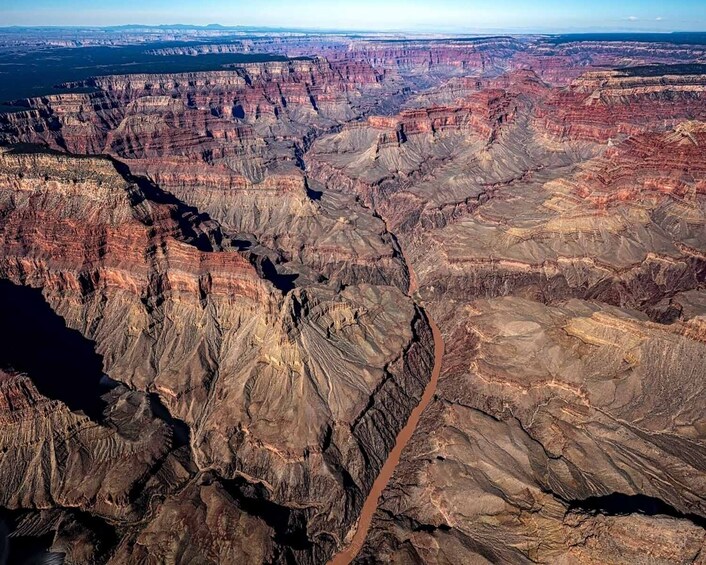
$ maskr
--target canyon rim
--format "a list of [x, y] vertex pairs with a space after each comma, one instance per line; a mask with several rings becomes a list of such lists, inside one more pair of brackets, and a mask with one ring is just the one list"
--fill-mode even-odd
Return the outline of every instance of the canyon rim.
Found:
[[[453, 31], [414, 28], [411, 21], [432, 3], [403, 12], [400, 2], [362, 3], [381, 24], [340, 26], [323, 13], [318, 25], [303, 25], [284, 3], [266, 0], [294, 19], [216, 25], [134, 24], [120, 20], [163, 8], [159, 2], [84, 11], [79, 0], [66, 7], [67, 21], [48, 22], [49, 3], [37, 0], [25, 10], [12, 0], [0, 17], [0, 563], [152, 564], [706, 564], [706, 33], [682, 29], [678, 15], [706, 28], [705, 8], [688, 0], [668, 15], [652, 14], [641, 0], [607, 32], [569, 0], [566, 5], [587, 22], [583, 33], [509, 25], [470, 32], [460, 15]], [[445, 17], [458, 2], [442, 0], [434, 17]], [[600, 0], [597, 10], [607, 18], [616, 10]], [[385, 20], [402, 17], [399, 29]]]

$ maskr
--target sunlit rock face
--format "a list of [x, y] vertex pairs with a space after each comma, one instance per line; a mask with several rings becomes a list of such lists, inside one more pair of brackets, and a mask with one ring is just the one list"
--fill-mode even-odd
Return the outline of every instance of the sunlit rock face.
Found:
[[[208, 470], [218, 471], [218, 480], [243, 479], [268, 488], [258, 495], [288, 513], [292, 504], [299, 512], [303, 554], [311, 556], [331, 542], [313, 542], [317, 531], [344, 533], [395, 436], [395, 427], [378, 415], [392, 410], [401, 425], [428, 377], [431, 353], [428, 325], [416, 305], [394, 286], [363, 284], [335, 291], [321, 284], [293, 289], [285, 295], [237, 250], [223, 247], [219, 224], [202, 218], [157, 191], [144, 193], [132, 177], [123, 178], [114, 162], [104, 158], [78, 158], [40, 152], [29, 154], [6, 152], [1, 157], [4, 222], [2, 233], [2, 275], [13, 283], [43, 289], [32, 298], [65, 319], [64, 331], [76, 331], [93, 345], [99, 360], [93, 385], [103, 374], [135, 391], [130, 398], [142, 398], [144, 417], [160, 416], [149, 401], [152, 396], [186, 427], [188, 455], [181, 481], [190, 480]], [[129, 512], [137, 495], [157, 478], [175, 440], [158, 420], [152, 433], [144, 427], [131, 446], [109, 448], [121, 462], [110, 463], [102, 446], [115, 431], [74, 414], [60, 403], [61, 411], [42, 409], [30, 387], [31, 371], [8, 395], [8, 408], [38, 404], [31, 429], [7, 430], [11, 438], [28, 437], [14, 447], [25, 451], [60, 424], [53, 419], [64, 418], [73, 429], [82, 422], [92, 430], [87, 437], [73, 434], [84, 465], [94, 466], [95, 488], [86, 482], [71, 456], [46, 453], [55, 484], [44, 487], [70, 491], [69, 505], [100, 510], [102, 502], [94, 492], [104, 481], [109, 489], [117, 488], [111, 474], [120, 475], [121, 494], [104, 494], [120, 516]], [[34, 481], [22, 480], [30, 490], [7, 505], [13, 508], [39, 504], [26, 496], [41, 497]], [[149, 453], [137, 440], [150, 446], [156, 455], [141, 468], [127, 460], [122, 450], [136, 450], [142, 460]], [[29, 464], [36, 456], [7, 456], [4, 460], [15, 477], [18, 459]], [[109, 475], [102, 480], [90, 458], [97, 459]], [[333, 511], [324, 517], [312, 509], [323, 503]], [[121, 465], [130, 465], [136, 484], [132, 486]], [[84, 494], [66, 481], [76, 481], [93, 494]], [[109, 406], [121, 406], [123, 399], [111, 397]], [[43, 503], [60, 498], [53, 491]]]
[[704, 539], [703, 415], [700, 408], [705, 392], [701, 359], [706, 351], [705, 335], [685, 321], [666, 326], [647, 321], [646, 317], [591, 302], [572, 300], [551, 306], [513, 297], [468, 302], [452, 313], [440, 314], [447, 322], [445, 367], [434, 404], [428, 409], [379, 507], [360, 562], [387, 563], [531, 562], [554, 563], [691, 563], [703, 549]]
[[324, 563], [350, 542], [371, 487], [440, 362], [441, 378], [377, 506], [359, 563], [698, 563], [705, 551], [706, 425], [703, 419], [706, 345], [706, 87], [702, 47], [628, 42], [554, 43], [538, 37], [412, 40], [285, 36], [204, 46], [159, 48], [153, 55], [259, 51], [305, 57], [194, 73], [100, 76], [74, 86], [82, 91], [19, 101], [17, 112], [0, 114], [0, 475], [0, 531], [12, 557], [23, 560], [28, 546], [40, 557], [74, 563]]

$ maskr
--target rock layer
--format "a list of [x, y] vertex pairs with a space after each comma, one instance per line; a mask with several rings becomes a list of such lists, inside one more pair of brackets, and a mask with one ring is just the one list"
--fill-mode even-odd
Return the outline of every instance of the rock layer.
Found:
[[661, 326], [619, 310], [574, 300], [552, 308], [514, 297], [467, 303], [444, 331], [447, 350], [437, 398], [426, 413], [383, 498], [359, 562], [432, 563], [484, 562], [543, 563], [696, 563], [705, 543], [703, 473], [704, 451], [702, 418], [704, 334], [685, 336], [681, 324]]
[[[427, 38], [279, 36], [241, 39], [227, 45], [163, 46], [150, 56], [259, 50], [307, 57], [196, 73], [106, 76], [67, 86], [91, 90], [15, 102], [18, 112], [0, 114], [0, 346], [0, 480], [0, 517], [17, 560], [27, 546], [62, 555], [71, 563], [323, 563], [351, 540], [363, 509], [377, 509], [359, 562], [467, 563], [699, 563], [704, 554], [706, 461], [703, 422], [706, 286], [706, 137], [702, 46], [627, 42], [560, 43], [560, 39], [535, 37]], [[389, 454], [424, 392], [432, 398], [402, 453]], [[372, 482], [400, 456], [389, 483], [378, 504]], [[446, 353], [431, 333], [439, 326]], [[441, 365], [438, 390], [429, 377]]]
[[[39, 287], [50, 306], [85, 337], [93, 341], [109, 378], [159, 399], [169, 412], [188, 426], [192, 465], [186, 477], [212, 470], [225, 480], [240, 478], [265, 488], [257, 497], [298, 515], [303, 541], [298, 559], [309, 561], [344, 534], [393, 441], [396, 428], [385, 415], [394, 404], [400, 428], [429, 376], [432, 343], [428, 326], [412, 302], [394, 287], [350, 286], [337, 293], [321, 285], [297, 289], [284, 296], [238, 251], [223, 247], [219, 225], [158, 192], [145, 191], [109, 159], [6, 152], [1, 156], [3, 213], [1, 274], [15, 283]], [[100, 440], [88, 438], [83, 444], [111, 473], [124, 473], [106, 458]], [[36, 434], [38, 442], [59, 423], [43, 418], [38, 431], [8, 431], [17, 444], [18, 434]], [[75, 492], [69, 504], [102, 512], [94, 497]], [[82, 475], [74, 470], [65, 481], [48, 461], [57, 489], [66, 489]], [[170, 444], [146, 434], [141, 439], [163, 452]], [[21, 454], [4, 458], [11, 467], [34, 458]], [[130, 495], [110, 495], [113, 504], [131, 505]], [[112, 489], [125, 480], [105, 479]], [[147, 471], [127, 462], [142, 478]], [[76, 467], [64, 454], [61, 464]]]

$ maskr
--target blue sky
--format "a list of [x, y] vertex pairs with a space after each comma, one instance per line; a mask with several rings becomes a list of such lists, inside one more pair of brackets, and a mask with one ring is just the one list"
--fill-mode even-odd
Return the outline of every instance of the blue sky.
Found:
[[706, 30], [706, 0], [390, 0], [62, 0], [0, 0], [0, 25], [113, 25], [131, 23], [153, 24], [170, 23], [277, 26], [318, 28], [428, 31], [539, 31], [653, 31]]

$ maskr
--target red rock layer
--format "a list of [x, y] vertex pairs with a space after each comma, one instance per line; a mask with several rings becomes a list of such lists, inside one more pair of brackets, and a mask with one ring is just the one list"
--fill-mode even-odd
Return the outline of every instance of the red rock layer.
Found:
[[403, 110], [399, 115], [391, 117], [381, 117], [375, 116], [368, 118], [367, 124], [374, 129], [395, 130], [395, 138], [390, 140], [388, 134], [382, 133], [380, 143], [382, 145], [390, 141], [403, 143], [407, 136], [442, 133], [446, 131], [470, 131], [483, 137], [490, 138], [494, 135], [496, 128], [514, 117], [513, 97], [505, 91], [488, 89], [473, 95], [464, 101], [459, 106], [437, 107]]
[[654, 128], [664, 131], [674, 126], [680, 121], [687, 119], [706, 119], [706, 75], [694, 75], [627, 76], [618, 71], [586, 73], [573, 81], [569, 87], [556, 93], [537, 113], [541, 126], [555, 135], [573, 139], [586, 139], [601, 142], [621, 136], [638, 134]]
[[698, 195], [706, 194], [706, 125], [702, 122], [682, 122], [671, 132], [666, 134], [644, 133], [631, 137], [621, 144], [606, 151], [600, 159], [590, 163], [584, 170], [571, 181], [576, 194], [581, 198], [597, 206], [606, 206], [619, 201], [633, 201], [666, 195], [677, 199], [694, 200]]
[[[25, 101], [31, 109], [1, 117], [4, 140], [37, 143], [78, 154], [112, 154], [126, 161], [131, 170], [156, 182], [162, 189], [218, 219], [229, 232], [252, 234], [275, 253], [322, 271], [328, 277], [338, 274], [348, 283], [362, 281], [392, 283], [406, 289], [406, 273], [388, 234], [371, 219], [365, 219], [374, 241], [372, 246], [362, 243], [352, 224], [341, 223], [341, 206], [315, 205], [311, 200], [300, 167], [301, 154], [313, 137], [359, 115], [358, 111], [388, 88], [381, 74], [364, 62], [342, 61], [330, 63], [319, 58], [278, 63], [246, 64], [229, 71], [172, 75], [131, 75], [100, 77], [89, 81], [98, 93], [61, 95]], [[311, 240], [321, 230], [333, 235], [325, 244]], [[340, 258], [336, 264], [328, 260], [332, 255]], [[289, 231], [291, 238], [279, 237]]]
[[[74, 159], [41, 154], [15, 155], [4, 153], [0, 178], [3, 205], [8, 205], [19, 193], [22, 204], [5, 217], [0, 233], [0, 246], [3, 250], [2, 270], [5, 277], [31, 284], [42, 284], [48, 291], [80, 296], [100, 292], [128, 291], [136, 296], [147, 295], [153, 283], [152, 276], [158, 265], [169, 266], [170, 272], [160, 283], [160, 292], [196, 297], [212, 293], [226, 297], [236, 296], [256, 304], [266, 302], [270, 292], [250, 263], [238, 253], [207, 253], [200, 251], [184, 233], [179, 223], [181, 212], [173, 206], [147, 203], [137, 187], [124, 182], [116, 173], [111, 162], [104, 159]], [[53, 179], [38, 187], [36, 179], [44, 174]], [[203, 234], [207, 236], [208, 224], [196, 228], [207, 230]]]
[[24, 101], [29, 110], [2, 116], [4, 140], [39, 143], [81, 154], [110, 152], [127, 158], [160, 156], [165, 154], [189, 156], [210, 163], [251, 157], [263, 158], [265, 132], [253, 130], [259, 126], [276, 127], [285, 139], [298, 140], [313, 127], [331, 125], [331, 120], [349, 119], [355, 116], [353, 107], [360, 98], [360, 90], [380, 88], [382, 76], [365, 64], [344, 62], [331, 64], [320, 58], [310, 61], [299, 61], [242, 65], [234, 70], [174, 75], [132, 75], [99, 77], [84, 83], [100, 89], [99, 93], [58, 95]]

